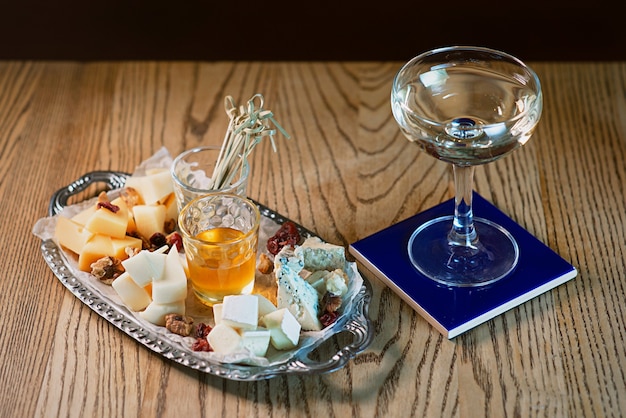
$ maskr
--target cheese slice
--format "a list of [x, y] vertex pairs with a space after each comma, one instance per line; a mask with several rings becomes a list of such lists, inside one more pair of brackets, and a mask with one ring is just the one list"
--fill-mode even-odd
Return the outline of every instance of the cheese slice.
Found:
[[172, 220], [176, 221], [178, 217], [178, 209], [175, 195], [174, 191], [166, 197], [161, 201], [159, 203], [165, 207], [166, 210], [165, 221]]

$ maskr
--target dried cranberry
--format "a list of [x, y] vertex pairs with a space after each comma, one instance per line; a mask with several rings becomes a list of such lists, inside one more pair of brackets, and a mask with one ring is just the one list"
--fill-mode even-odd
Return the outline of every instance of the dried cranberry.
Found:
[[98, 202], [97, 205], [98, 208], [104, 208], [114, 213], [117, 213], [120, 209], [120, 207], [116, 205], [115, 205], [108, 201], [103, 201], [105, 202]]
[[196, 327], [196, 329], [195, 334], [196, 338], [206, 338], [212, 328], [208, 325], [204, 323], [198, 323]]
[[192, 345], [192, 350], [195, 351], [203, 351], [207, 352], [212, 351], [212, 349], [209, 343], [206, 338], [197, 338], [195, 342]]
[[336, 321], [338, 317], [338, 313], [336, 311], [334, 312], [327, 312], [320, 316], [320, 321], [324, 327], [326, 327], [332, 324]]
[[165, 245], [167, 245], [167, 240], [164, 234], [163, 234], [159, 232], [155, 232], [149, 239], [150, 244], [155, 248], [159, 248]]
[[176, 244], [176, 247], [179, 252], [181, 251], [183, 247], [183, 243], [182, 236], [177, 232], [173, 232], [167, 236], [167, 244], [171, 247]]
[[279, 244], [276, 238], [270, 238], [267, 243], [267, 248], [270, 253], [274, 255], [278, 254], [279, 250], [280, 252]]
[[267, 248], [270, 253], [274, 255], [278, 254], [283, 247], [288, 246], [293, 246], [299, 243], [301, 237], [297, 228], [295, 224], [290, 221], [286, 221], [273, 236], [269, 238], [267, 244]]

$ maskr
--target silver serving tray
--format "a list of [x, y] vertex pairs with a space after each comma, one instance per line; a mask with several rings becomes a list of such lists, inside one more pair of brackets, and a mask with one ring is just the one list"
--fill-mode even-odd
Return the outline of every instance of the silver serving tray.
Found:
[[[282, 363], [266, 367], [222, 363], [205, 359], [192, 350], [145, 327], [126, 311], [110, 303], [98, 293], [85, 286], [83, 282], [74, 275], [61, 250], [52, 239], [43, 240], [40, 248], [45, 261], [58, 279], [68, 289], [80, 300], [102, 317], [144, 346], [168, 359], [192, 369], [224, 378], [239, 381], [254, 381], [263, 380], [283, 375], [306, 375], [333, 372], [345, 366], [349, 360], [361, 352], [370, 344], [373, 337], [373, 327], [368, 315], [368, 309], [372, 294], [371, 284], [364, 278], [362, 287], [355, 296], [351, 311], [343, 313], [331, 327], [331, 331], [328, 336], [309, 347], [296, 351], [290, 359]], [[104, 171], [94, 171], [86, 174], [70, 184], [60, 189], [52, 195], [49, 206], [49, 216], [57, 215], [67, 204], [69, 199], [94, 187], [100, 187], [108, 191], [122, 188], [129, 174], [124, 172]], [[255, 201], [263, 216], [271, 219], [279, 225], [290, 220]], [[323, 344], [334, 339], [329, 347], [340, 345], [340, 349], [326, 359], [317, 359], [329, 349], [316, 351]], [[294, 222], [303, 236], [315, 236], [315, 234]], [[341, 334], [351, 333], [351, 342], [342, 346], [339, 341], [346, 341], [346, 338], [336, 338]]]

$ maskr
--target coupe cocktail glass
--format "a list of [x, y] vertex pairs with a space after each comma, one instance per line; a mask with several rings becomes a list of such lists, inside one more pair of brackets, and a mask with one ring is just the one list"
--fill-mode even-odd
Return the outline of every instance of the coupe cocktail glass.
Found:
[[418, 227], [409, 240], [408, 249], [410, 260], [420, 273], [431, 279], [450, 286], [480, 286], [495, 282], [513, 272], [519, 258], [519, 248], [513, 236], [502, 227], [487, 219], [474, 217], [472, 209], [473, 177], [476, 166], [494, 161], [519, 148], [529, 140], [540, 118], [542, 111], [542, 92], [539, 78], [534, 71], [518, 59], [506, 53], [482, 47], [455, 46], [432, 50], [419, 55], [408, 62], [400, 69], [393, 80], [391, 96], [392, 112], [404, 136], [430, 155], [453, 165], [455, 192], [455, 214], [434, 219]]

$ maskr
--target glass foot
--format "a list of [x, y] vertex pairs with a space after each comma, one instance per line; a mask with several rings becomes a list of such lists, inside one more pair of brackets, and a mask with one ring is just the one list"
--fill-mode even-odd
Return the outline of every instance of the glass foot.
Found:
[[446, 216], [434, 219], [420, 226], [412, 235], [409, 240], [408, 249], [410, 260], [420, 273], [431, 279], [443, 284], [450, 286], [472, 287], [490, 284], [510, 274], [516, 267], [519, 257], [519, 248], [513, 236], [502, 227], [484, 218], [474, 218], [473, 222], [479, 238], [477, 245], [467, 246], [453, 245], [449, 243], [447, 238], [452, 226], [453, 216]]

